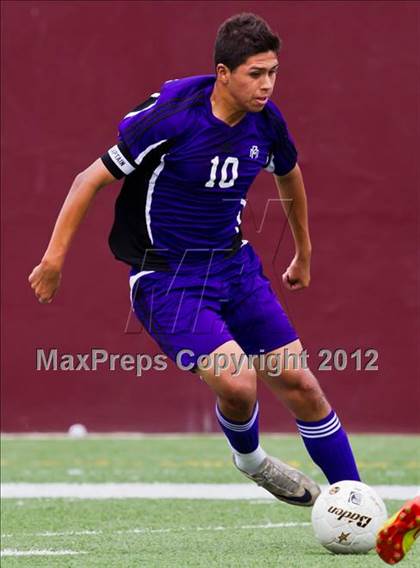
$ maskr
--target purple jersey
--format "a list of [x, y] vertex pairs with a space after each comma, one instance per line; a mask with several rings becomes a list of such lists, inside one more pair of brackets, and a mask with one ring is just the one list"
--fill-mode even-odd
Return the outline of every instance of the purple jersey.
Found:
[[248, 190], [260, 170], [264, 168], [278, 175], [285, 175], [296, 165], [297, 153], [281, 113], [270, 100], [260, 113], [247, 113], [237, 125], [231, 127], [212, 114], [210, 97], [215, 81], [215, 75], [192, 77], [166, 82], [161, 89], [124, 118], [119, 127], [119, 142], [102, 157], [104, 164], [116, 178], [127, 176], [116, 204], [115, 219], [110, 238], [110, 246], [116, 257], [141, 270], [170, 270], [181, 262], [188, 264], [208, 260], [209, 252], [222, 251], [226, 255], [233, 254], [242, 244], [241, 217]]

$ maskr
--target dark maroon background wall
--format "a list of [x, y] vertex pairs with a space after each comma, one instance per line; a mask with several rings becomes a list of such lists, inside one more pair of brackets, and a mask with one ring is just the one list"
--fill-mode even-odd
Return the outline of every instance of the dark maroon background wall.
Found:
[[[292, 257], [290, 236], [283, 238], [278, 256], [273, 260], [284, 222], [278, 203], [271, 202], [259, 233], [267, 200], [277, 198], [272, 177], [263, 172], [251, 192], [245, 227], [311, 355], [314, 370], [319, 366], [318, 349], [379, 350], [379, 371], [355, 371], [353, 358], [342, 372], [318, 371], [322, 385], [352, 431], [414, 431], [418, 430], [419, 376], [418, 188], [419, 174], [419, 2], [12, 2], [2, 2], [2, 132], [3, 156], [2, 181], [2, 373], [3, 429], [9, 431], [62, 430], [79, 421], [91, 430], [188, 431], [216, 430], [212, 396], [197, 378], [170, 365], [168, 372], [146, 372], [140, 379], [132, 372], [36, 372], [35, 348], [56, 348], [62, 353], [88, 353], [93, 346], [115, 353], [158, 353], [158, 349], [130, 317], [126, 267], [113, 259], [106, 245], [118, 185], [102, 191], [75, 241], [65, 266], [62, 287], [53, 305], [39, 305], [27, 284], [27, 275], [43, 254], [57, 213], [74, 176], [114, 143], [119, 118], [169, 78], [212, 72], [212, 44], [219, 23], [236, 12], [254, 10], [267, 19], [285, 41], [275, 99], [283, 111], [298, 145], [310, 202], [314, 249], [312, 286], [304, 292], [284, 292], [277, 280]], [[272, 431], [293, 429], [293, 420], [262, 388], [262, 427]]]

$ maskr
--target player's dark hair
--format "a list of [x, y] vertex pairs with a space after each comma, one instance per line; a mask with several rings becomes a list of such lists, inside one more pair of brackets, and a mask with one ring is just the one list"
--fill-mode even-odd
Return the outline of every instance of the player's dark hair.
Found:
[[215, 66], [220, 63], [224, 64], [232, 71], [237, 67], [242, 64], [252, 55], [269, 51], [279, 52], [281, 48], [281, 39], [276, 35], [272, 31], [266, 22], [260, 17], [252, 13], [242, 13], [231, 17], [222, 23], [218, 30], [215, 43], [214, 52], [214, 58]]

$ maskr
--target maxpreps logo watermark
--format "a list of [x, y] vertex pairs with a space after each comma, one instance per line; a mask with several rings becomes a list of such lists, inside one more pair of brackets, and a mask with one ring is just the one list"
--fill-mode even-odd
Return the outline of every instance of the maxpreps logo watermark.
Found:
[[[119, 371], [134, 372], [140, 378], [146, 371], [165, 371], [168, 367], [168, 356], [162, 353], [153, 355], [141, 353], [111, 353], [104, 349], [94, 348], [84, 353], [62, 353], [56, 348], [46, 350], [41, 348], [36, 348], [36, 371]], [[299, 353], [291, 351], [287, 347], [280, 353], [261, 353], [256, 355], [217, 353], [196, 355], [191, 349], [182, 349], [176, 354], [175, 363], [178, 368], [183, 371], [212, 370], [215, 376], [219, 377], [224, 371], [229, 370], [233, 378], [239, 376], [242, 370], [256, 367], [261, 371], [266, 371], [270, 377], [279, 377], [283, 371], [309, 368], [309, 355], [305, 349]], [[318, 371], [342, 371], [346, 370], [363, 371], [378, 371], [378, 351], [373, 349], [363, 350], [359, 348], [348, 355], [346, 351], [342, 349], [331, 350], [322, 348], [318, 353], [318, 361], [311, 366]]]

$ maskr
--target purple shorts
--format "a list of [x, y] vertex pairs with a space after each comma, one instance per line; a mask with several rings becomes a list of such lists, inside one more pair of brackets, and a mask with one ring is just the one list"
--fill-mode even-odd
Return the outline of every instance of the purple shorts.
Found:
[[[194, 364], [200, 355], [210, 354], [227, 341], [235, 340], [247, 355], [257, 355], [270, 352], [297, 339], [297, 335], [271, 287], [269, 280], [264, 276], [260, 260], [250, 245], [246, 244], [231, 258], [204, 267], [174, 272], [146, 272], [136, 276], [133, 271], [131, 276], [133, 308], [137, 317], [166, 355], [176, 362], [181, 361], [183, 365]], [[182, 350], [189, 350], [184, 354], [178, 355]]]

